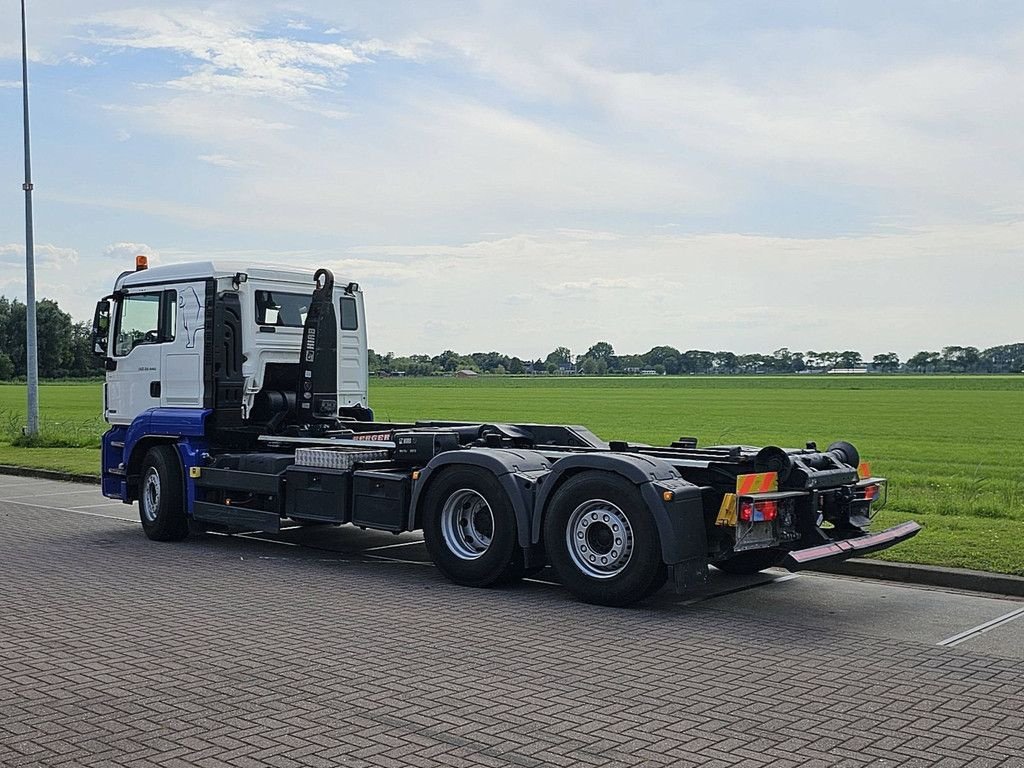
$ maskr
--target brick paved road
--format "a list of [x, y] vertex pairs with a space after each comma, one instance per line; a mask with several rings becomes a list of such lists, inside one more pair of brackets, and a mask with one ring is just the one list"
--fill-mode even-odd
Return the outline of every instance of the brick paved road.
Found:
[[[891, 639], [884, 625], [864, 622], [885, 591], [861, 582], [811, 577], [739, 593], [754, 606], [724, 598], [691, 603], [664, 597], [642, 609], [602, 609], [575, 603], [559, 588], [535, 583], [501, 591], [452, 587], [427, 565], [372, 559], [355, 551], [395, 541], [349, 529], [332, 530], [328, 550], [209, 535], [181, 545], [151, 544], [134, 522], [74, 513], [131, 515], [130, 508], [104, 505], [93, 490], [2, 478], [0, 508], [0, 765], [233, 766], [626, 766], [1024, 766], [1024, 663], [1005, 654], [981, 655], [967, 644], [945, 649], [923, 639]], [[1020, 603], [904, 589], [928, 605], [942, 606], [952, 629], [1019, 607]], [[857, 615], [855, 623], [780, 609], [785, 591], [798, 583], [805, 592], [834, 591], [836, 612]], [[290, 538], [308, 541], [315, 533], [301, 530]], [[416, 546], [386, 550], [397, 557]]]

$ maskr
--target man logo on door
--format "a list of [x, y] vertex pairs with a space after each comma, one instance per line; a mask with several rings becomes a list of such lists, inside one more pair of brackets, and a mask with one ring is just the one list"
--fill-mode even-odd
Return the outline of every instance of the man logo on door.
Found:
[[197, 293], [194, 288], [190, 287], [179, 294], [178, 303], [179, 314], [185, 331], [186, 343], [186, 348], [191, 349], [195, 348], [196, 335], [201, 326], [202, 306]]

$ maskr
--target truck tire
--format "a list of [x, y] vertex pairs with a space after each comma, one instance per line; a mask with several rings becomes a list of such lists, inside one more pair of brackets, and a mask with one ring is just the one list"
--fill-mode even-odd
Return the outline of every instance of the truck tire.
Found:
[[185, 513], [181, 466], [175, 448], [166, 445], [152, 448], [147, 452], [142, 462], [139, 492], [140, 519], [146, 536], [151, 540], [165, 542], [180, 541], [186, 538], [189, 532], [188, 523]]
[[724, 560], [713, 563], [716, 568], [730, 574], [739, 575], [751, 575], [778, 565], [784, 556], [781, 552], [771, 549], [764, 550], [753, 550], [737, 553]]
[[560, 580], [574, 595], [585, 602], [609, 606], [624, 606], [642, 600], [662, 587], [667, 577], [667, 569], [663, 561], [657, 527], [636, 486], [623, 478], [607, 472], [589, 471], [573, 476], [556, 492], [546, 513], [543, 526], [545, 545], [549, 560]]
[[519, 545], [516, 516], [510, 500], [496, 477], [487, 470], [473, 466], [461, 466], [446, 470], [429, 486], [423, 502], [423, 527], [425, 544], [433, 562], [446, 577], [459, 585], [483, 587], [514, 581], [524, 573], [522, 550]]

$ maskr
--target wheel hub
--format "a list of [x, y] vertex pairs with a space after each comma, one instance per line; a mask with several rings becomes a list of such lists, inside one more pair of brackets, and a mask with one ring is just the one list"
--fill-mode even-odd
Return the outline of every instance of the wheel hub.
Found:
[[141, 511], [146, 521], [151, 523], [155, 522], [159, 507], [161, 494], [159, 472], [153, 467], [149, 467], [144, 476], [140, 497], [140, 505]]
[[626, 515], [617, 505], [605, 500], [593, 499], [582, 504], [571, 514], [566, 531], [566, 542], [570, 556], [579, 570], [590, 577], [601, 579], [611, 578], [622, 572], [631, 559], [634, 541], [632, 529]]
[[468, 488], [454, 491], [444, 503], [440, 517], [442, 537], [449, 550], [462, 560], [474, 560], [486, 553], [490, 546], [494, 531], [494, 520], [492, 511], [486, 499], [476, 491]]

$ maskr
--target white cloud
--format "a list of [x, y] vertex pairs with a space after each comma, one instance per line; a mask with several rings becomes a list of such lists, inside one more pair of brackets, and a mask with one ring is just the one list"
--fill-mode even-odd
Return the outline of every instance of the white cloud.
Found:
[[[79, 257], [79, 252], [75, 248], [57, 246], [49, 243], [34, 243], [33, 251], [36, 265], [48, 268], [62, 269], [66, 266], [77, 264]], [[26, 250], [24, 245], [19, 243], [0, 244], [0, 263], [25, 265]]]
[[75, 53], [70, 53], [62, 58], [61, 62], [80, 67], [92, 67], [97, 65], [96, 60], [90, 57]]
[[[436, 46], [432, 41], [424, 37], [415, 36], [407, 38], [389, 41], [375, 38], [353, 42], [352, 49], [358, 54], [372, 57], [386, 54], [409, 60], [423, 60], [436, 54]], [[324, 34], [331, 34], [330, 29]], [[337, 33], [341, 30], [333, 30]]]
[[[1024, 14], [963, 11], [969, 30], [902, 3], [881, 21], [865, 10], [792, 9], [753, 24], [716, 4], [606, 4], [600, 14], [557, 4], [458, 4], [457, 14], [428, 3], [224, 2], [208, 13], [164, 3], [125, 10], [123, 0], [93, 0], [86, 20], [41, 10], [33, 61], [46, 61], [69, 86], [47, 106], [67, 110], [69, 150], [118, 171], [103, 180], [74, 158], [39, 195], [40, 206], [62, 202], [59, 240], [95, 255], [114, 237], [159, 242], [164, 260], [206, 257], [218, 246], [249, 259], [328, 264], [368, 287], [374, 346], [401, 352], [479, 346], [536, 356], [560, 342], [577, 349], [605, 336], [625, 351], [661, 343], [766, 352], [778, 345], [883, 347], [909, 351], [954, 340], [985, 344], [1013, 337], [1020, 327], [1024, 181]], [[110, 257], [84, 256], [73, 274], [82, 281], [131, 263], [135, 247]], [[134, 139], [122, 146], [87, 135], [92, 124], [109, 136]], [[11, 204], [0, 206], [0, 223], [17, 228]], [[85, 73], [74, 63], [76, 55], [104, 63]], [[17, 146], [0, 150], [15, 168]], [[16, 50], [0, 38], [0, 57]]]
[[[196, 63], [188, 74], [168, 80], [163, 84], [179, 90], [288, 98], [300, 97], [344, 83], [346, 67], [365, 60], [349, 47], [336, 43], [318, 43], [283, 37], [265, 37], [252, 27], [237, 19], [212, 13], [173, 9], [156, 12], [151, 10], [131, 9], [99, 16], [90, 42], [111, 49], [165, 50], [182, 54]], [[305, 28], [291, 25], [291, 29], [300, 30]]]
[[247, 167], [247, 163], [237, 160], [226, 155], [218, 154], [206, 154], [204, 155], [199, 155], [198, 159], [213, 166], [230, 169], [235, 169]]
[[160, 263], [160, 254], [150, 246], [144, 243], [118, 242], [108, 245], [102, 253], [105, 258], [122, 265], [126, 269], [134, 267], [136, 255], [145, 255], [154, 265]]
[[[796, 349], [844, 347], [870, 354], [893, 349], [905, 357], [919, 350], [957, 342], [985, 347], [1011, 338], [1024, 323], [1019, 287], [1024, 281], [1024, 263], [1019, 259], [1024, 223], [995, 226], [935, 226], [900, 233], [837, 238], [794, 238], [723, 233], [673, 236], [601, 232], [539, 232], [450, 246], [360, 246], [338, 251], [224, 253], [253, 261], [329, 266], [340, 279], [355, 280], [366, 289], [371, 346], [380, 351], [435, 353], [449, 347], [465, 351], [496, 348], [523, 357], [541, 356], [559, 343], [581, 351], [598, 340], [607, 339], [621, 352], [642, 352], [656, 344], [765, 353], [784, 345]], [[986, 254], [967, 266], [960, 255], [968, 246]], [[215, 258], [217, 254], [175, 254], [175, 258]], [[979, 307], [975, 297], [985, 295], [985, 307]]]

